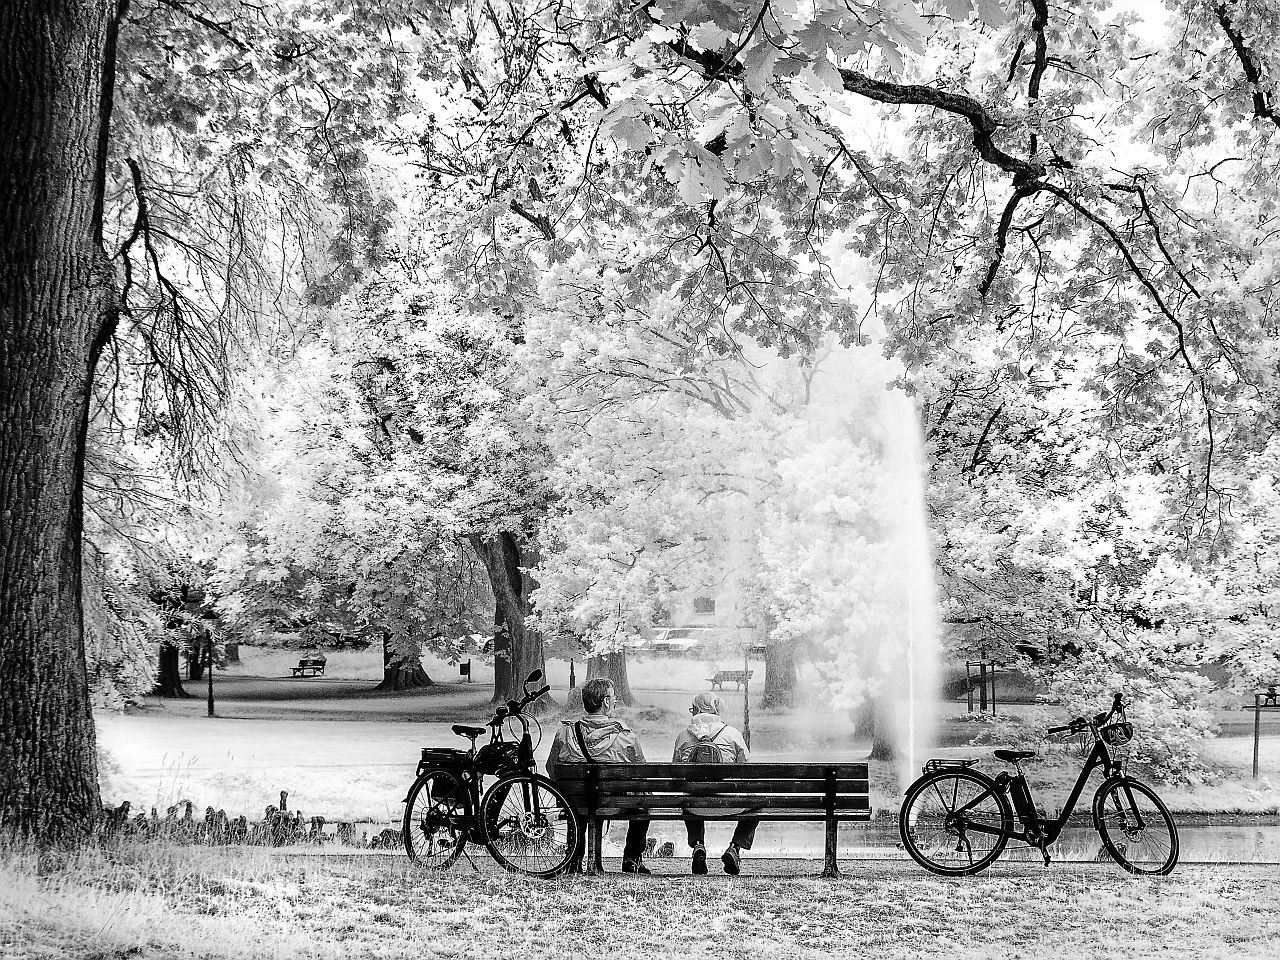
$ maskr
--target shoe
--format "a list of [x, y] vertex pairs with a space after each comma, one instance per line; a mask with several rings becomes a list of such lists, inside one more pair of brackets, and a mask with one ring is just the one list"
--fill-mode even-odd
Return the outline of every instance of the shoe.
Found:
[[692, 854], [692, 874], [697, 875], [704, 875], [708, 873], [706, 851], [704, 847], [699, 846], [695, 848]]
[[738, 848], [731, 844], [725, 851], [721, 858], [724, 865], [725, 873], [736, 876], [740, 873], [740, 854]]
[[623, 873], [629, 873], [649, 875], [651, 872], [641, 861], [623, 860], [621, 869]]

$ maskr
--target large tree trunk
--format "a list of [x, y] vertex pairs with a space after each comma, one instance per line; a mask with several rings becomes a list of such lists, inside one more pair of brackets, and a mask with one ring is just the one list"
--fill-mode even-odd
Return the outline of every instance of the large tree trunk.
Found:
[[157, 696], [168, 698], [185, 698], [190, 696], [185, 690], [182, 685], [180, 666], [180, 652], [177, 646], [169, 643], [162, 643], [159, 654], [159, 673], [157, 685], [153, 692]]
[[194, 641], [188, 645], [186, 652], [187, 670], [187, 680], [197, 682], [204, 678], [205, 660], [205, 653], [202, 642]]
[[418, 656], [410, 657], [396, 656], [390, 643], [391, 634], [383, 632], [384, 676], [374, 689], [378, 691], [398, 691], [428, 687], [436, 685], [424, 669]]
[[896, 750], [892, 738], [892, 724], [889, 718], [884, 715], [884, 707], [879, 698], [867, 697], [854, 713], [855, 735], [859, 737], [869, 737], [871, 741], [870, 759], [881, 761], [893, 760], [896, 756]]
[[765, 646], [765, 665], [764, 688], [761, 705], [767, 708], [785, 708], [794, 706], [798, 672], [793, 642], [775, 641], [771, 639]]
[[511, 697], [503, 692], [512, 690], [514, 671], [512, 670], [510, 636], [506, 629], [503, 609], [500, 604], [495, 604], [495, 623], [492, 646], [494, 661], [494, 686], [491, 702], [497, 704], [506, 702]]
[[629, 685], [625, 648], [614, 652], [589, 657], [587, 667], [587, 680], [604, 677], [612, 681], [616, 697], [619, 704], [630, 707], [635, 705], [636, 701]]
[[115, 318], [113, 271], [101, 245], [107, 133], [115, 68], [116, 0], [8, 0], [0, 6], [0, 820], [4, 830], [46, 842], [73, 841], [90, 833], [101, 814], [84, 646], [81, 571], [84, 456], [94, 367]]
[[[511, 673], [505, 678], [505, 686], [500, 685], [495, 671], [495, 700], [517, 699], [523, 695], [523, 680], [534, 670], [545, 670], [543, 647], [540, 636], [526, 625], [527, 595], [525, 579], [521, 571], [521, 548], [514, 534], [504, 532], [490, 538], [473, 535], [469, 538], [473, 549], [484, 564], [509, 643], [508, 656]], [[555, 706], [548, 694], [532, 705], [531, 712], [539, 714], [547, 712]]]

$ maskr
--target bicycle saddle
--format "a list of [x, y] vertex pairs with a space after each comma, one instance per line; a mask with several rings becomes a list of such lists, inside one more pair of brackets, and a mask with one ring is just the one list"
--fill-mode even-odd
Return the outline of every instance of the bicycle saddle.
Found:
[[1013, 763], [1036, 757], [1037, 753], [1033, 751], [1015, 750], [997, 749], [992, 752], [996, 759], [1006, 762]]
[[474, 739], [486, 732], [485, 728], [454, 724], [451, 729], [457, 735]]

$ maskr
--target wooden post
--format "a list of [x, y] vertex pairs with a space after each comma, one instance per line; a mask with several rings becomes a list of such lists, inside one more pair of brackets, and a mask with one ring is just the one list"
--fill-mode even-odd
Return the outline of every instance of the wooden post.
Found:
[[215, 712], [213, 685], [214, 657], [214, 642], [212, 632], [206, 630], [207, 644], [207, 717], [215, 717]]
[[748, 652], [744, 650], [743, 697], [743, 738], [749, 750], [751, 743], [750, 711], [749, 702], [749, 690], [750, 676]]
[[971, 661], [966, 661], [966, 678], [967, 700], [968, 712], [972, 713], [974, 709], [974, 692]]

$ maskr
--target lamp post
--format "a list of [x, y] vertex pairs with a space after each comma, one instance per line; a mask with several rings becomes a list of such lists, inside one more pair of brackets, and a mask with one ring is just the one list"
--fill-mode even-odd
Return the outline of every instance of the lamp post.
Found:
[[1252, 762], [1252, 778], [1256, 780], [1259, 776], [1260, 719], [1263, 712], [1280, 712], [1280, 704], [1277, 700], [1277, 688], [1280, 684], [1267, 684], [1266, 692], [1255, 692], [1253, 704], [1245, 704], [1243, 708], [1251, 710], [1255, 713]]

